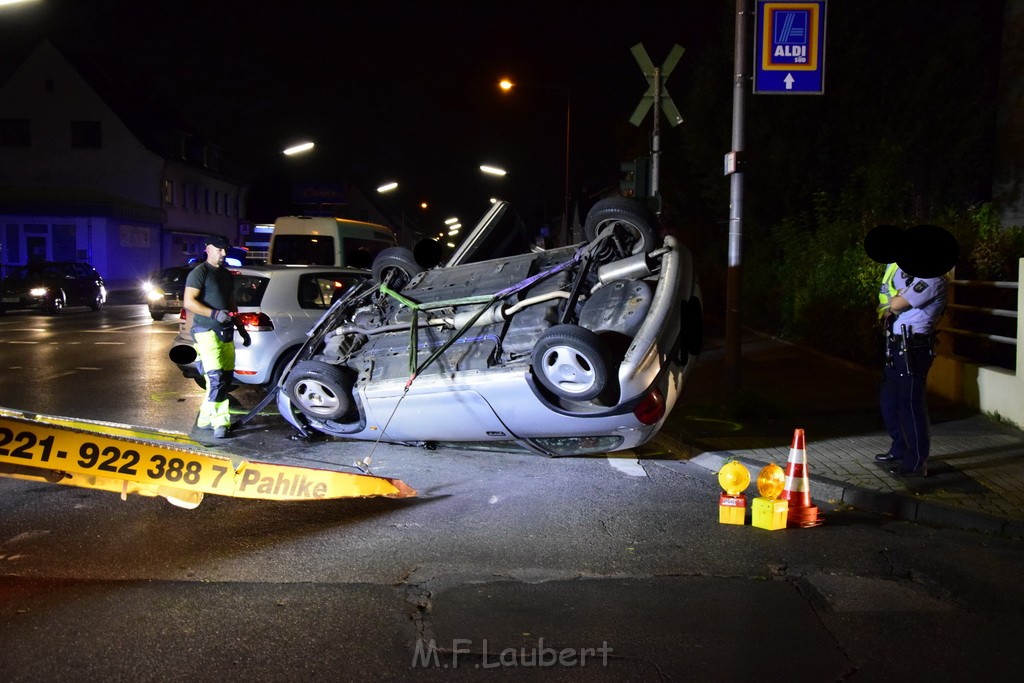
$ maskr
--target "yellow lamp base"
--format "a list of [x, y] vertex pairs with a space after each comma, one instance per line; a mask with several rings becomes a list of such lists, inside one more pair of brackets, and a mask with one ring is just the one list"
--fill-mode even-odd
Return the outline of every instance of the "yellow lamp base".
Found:
[[787, 525], [788, 501], [758, 497], [753, 500], [752, 513], [752, 525], [763, 529], [772, 530], [784, 529]]
[[746, 498], [744, 494], [732, 495], [725, 493], [721, 493], [719, 507], [719, 521], [723, 524], [730, 524], [743, 525], [745, 522], [746, 508]]

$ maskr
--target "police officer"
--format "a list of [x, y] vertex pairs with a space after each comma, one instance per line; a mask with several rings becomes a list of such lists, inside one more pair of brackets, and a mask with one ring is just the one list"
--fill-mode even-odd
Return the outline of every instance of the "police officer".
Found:
[[926, 400], [927, 376], [933, 361], [936, 338], [934, 330], [945, 309], [947, 298], [947, 282], [944, 276], [932, 278], [917, 278], [900, 269], [894, 280], [897, 294], [890, 299], [889, 310], [882, 316], [886, 331], [887, 352], [880, 394], [880, 407], [885, 425], [891, 439], [891, 445], [887, 453], [876, 455], [876, 461], [894, 464], [889, 471], [896, 476], [927, 476], [927, 464], [930, 448], [930, 425]]
[[[945, 274], [955, 263], [958, 253], [955, 238], [939, 227], [922, 225], [910, 229], [887, 250], [875, 247], [874, 252], [866, 239], [865, 246], [872, 258], [898, 256], [896, 264], [888, 264], [879, 294], [879, 311], [886, 337], [886, 358], [880, 390], [880, 410], [892, 443], [887, 452], [875, 456], [875, 461], [890, 464], [890, 473], [902, 477], [926, 477], [930, 445], [930, 423], [926, 403], [927, 376], [932, 364], [936, 342], [935, 329], [946, 307], [948, 284]], [[893, 226], [878, 226], [890, 230]], [[875, 233], [876, 241], [881, 233]]]
[[[184, 292], [184, 307], [194, 315], [192, 331], [197, 353], [202, 363], [207, 383], [207, 392], [197, 419], [197, 427], [214, 429], [214, 438], [225, 438], [230, 431], [231, 423], [228, 402], [228, 392], [233, 374], [235, 355], [233, 335], [236, 324], [232, 314], [237, 311], [233, 291], [233, 277], [224, 264], [229, 242], [223, 236], [211, 236], [206, 239], [206, 260], [189, 273]], [[250, 345], [252, 339], [242, 325], [237, 325], [245, 347]]]

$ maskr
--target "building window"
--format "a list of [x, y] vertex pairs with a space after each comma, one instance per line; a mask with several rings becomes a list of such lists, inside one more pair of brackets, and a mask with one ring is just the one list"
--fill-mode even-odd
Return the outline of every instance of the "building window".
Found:
[[101, 125], [99, 121], [70, 121], [71, 133], [71, 144], [72, 148], [86, 148], [97, 149], [102, 147], [102, 140]]
[[173, 205], [174, 201], [174, 182], [167, 179], [162, 180], [162, 190], [163, 202], [169, 205]]
[[204, 189], [204, 198], [205, 212], [210, 214], [210, 193], [209, 189]]
[[31, 132], [30, 121], [27, 119], [0, 119], [0, 146], [5, 147], [27, 147], [31, 146]]

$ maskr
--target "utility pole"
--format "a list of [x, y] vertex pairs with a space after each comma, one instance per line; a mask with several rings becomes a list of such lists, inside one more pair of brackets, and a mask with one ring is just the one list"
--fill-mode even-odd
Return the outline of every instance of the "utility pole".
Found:
[[725, 363], [727, 388], [735, 393], [741, 386], [741, 338], [742, 334], [741, 319], [742, 254], [744, 183], [742, 158], [745, 142], [745, 132], [744, 128], [747, 80], [747, 59], [749, 0], [736, 0], [733, 109], [731, 150], [725, 159], [725, 174], [730, 177], [730, 203], [726, 309], [726, 336]]

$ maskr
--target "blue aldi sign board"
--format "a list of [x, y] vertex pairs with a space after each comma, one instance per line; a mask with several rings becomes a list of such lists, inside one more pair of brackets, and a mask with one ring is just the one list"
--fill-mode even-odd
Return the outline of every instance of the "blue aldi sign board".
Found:
[[825, 30], [826, 0], [817, 0], [801, 2], [786, 2], [767, 0], [757, 0], [756, 23], [754, 45], [754, 92], [768, 94], [822, 94], [824, 89]]

